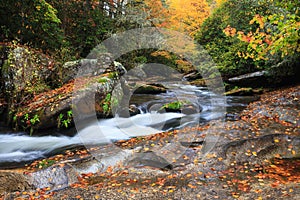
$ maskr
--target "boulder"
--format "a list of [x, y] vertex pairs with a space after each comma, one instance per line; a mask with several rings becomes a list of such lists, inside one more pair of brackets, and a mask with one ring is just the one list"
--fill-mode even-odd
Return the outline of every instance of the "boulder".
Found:
[[[96, 60], [82, 60], [76, 64], [81, 63], [80, 66], [73, 65], [73, 69], [70, 69], [70, 74], [75, 73], [76, 69], [81, 76], [76, 78], [76, 80], [70, 79], [74, 76], [67, 76], [66, 80], [70, 78], [69, 82], [56, 89], [45, 92], [35, 96], [33, 99], [26, 104], [20, 107], [14, 120], [14, 127], [20, 127], [31, 132], [37, 129], [45, 129], [57, 127], [60, 128], [67, 128], [73, 125], [73, 114], [74, 108], [78, 114], [79, 112], [78, 120], [84, 120], [96, 115], [98, 117], [104, 117], [111, 116], [111, 94], [120, 77], [120, 73], [124, 73], [124, 69], [119, 65], [119, 71], [112, 61], [110, 55], [104, 54], [101, 58], [101, 56]], [[101, 62], [105, 66], [101, 67]]]
[[241, 86], [244, 87], [250, 86], [253, 87], [257, 87], [262, 86], [267, 84], [267, 80], [266, 78], [268, 73], [265, 69], [264, 71], [260, 71], [252, 73], [250, 73], [235, 77], [228, 79], [229, 82], [235, 85]]
[[273, 66], [266, 70], [250, 73], [235, 77], [228, 79], [229, 83], [231, 83], [238, 86], [245, 87], [273, 87], [292, 83], [297, 82], [299, 81], [299, 77], [300, 71], [298, 66], [299, 64], [299, 57], [295, 56], [293, 57], [295, 58], [290, 58], [285, 60]]
[[[111, 55], [107, 53], [97, 55], [96, 59], [84, 59], [65, 63], [62, 67], [56, 66], [54, 60], [39, 52], [20, 46], [16, 47], [6, 47], [5, 51], [1, 47], [1, 61], [0, 80], [1, 86], [0, 107], [0, 112], [4, 117], [1, 118], [5, 123], [11, 125], [17, 129], [20, 128], [26, 131], [32, 131], [36, 129], [46, 129], [54, 127], [67, 127], [72, 125], [72, 101], [76, 95], [76, 102], [80, 102], [80, 111], [83, 115], [82, 118], [87, 118], [95, 113], [95, 109], [98, 117], [110, 116], [110, 99], [107, 95], [111, 93], [117, 81], [122, 74], [126, 73], [126, 70], [121, 63], [114, 62]], [[78, 88], [73, 88], [75, 75], [80, 82], [74, 85]]]
[[[111, 115], [110, 102], [110, 94], [113, 90], [117, 80], [108, 78], [104, 75], [100, 75], [98, 76], [85, 78], [83, 82], [79, 84], [78, 83], [74, 84], [78, 88], [73, 88], [74, 86], [73, 82], [64, 85], [57, 89], [46, 92], [36, 96], [31, 102], [21, 107], [16, 115], [17, 117], [14, 122], [16, 127], [22, 127], [31, 132], [38, 129], [61, 128], [67, 128], [73, 125], [73, 112], [78, 113], [78, 120], [84, 120], [96, 115], [99, 117], [106, 117]], [[108, 105], [105, 109], [103, 105]]]
[[193, 81], [198, 79], [202, 79], [202, 75], [198, 72], [193, 72], [188, 74], [184, 76], [183, 75], [183, 80], [189, 81]]
[[52, 68], [54, 61], [47, 56], [39, 52], [20, 46], [16, 47], [6, 46], [6, 51], [1, 53], [1, 60], [6, 59], [2, 61], [0, 77], [2, 87], [1, 92], [5, 101], [8, 108], [6, 114], [15, 112], [20, 105], [22, 105], [36, 94], [43, 92], [49, 89], [49, 80], [53, 73], [53, 68]]
[[194, 104], [190, 102], [180, 101], [175, 101], [173, 102], [167, 103], [161, 106], [158, 110], [158, 112], [162, 113], [165, 112], [173, 112], [182, 113], [188, 115], [198, 113], [202, 111], [202, 107], [199, 105]]
[[22, 174], [13, 172], [1, 172], [0, 170], [0, 196], [5, 193], [10, 192], [14, 192], [18, 191], [21, 192], [32, 188], [32, 186], [30, 182], [30, 179], [26, 177]]
[[110, 72], [116, 71], [119, 69], [124, 75], [124, 67], [119, 63], [115, 63], [113, 60], [111, 55], [107, 53], [105, 53], [97, 56], [97, 58], [93, 59], [84, 59], [73, 61], [66, 62], [62, 67], [61, 72], [59, 73], [63, 74], [62, 79], [62, 83], [64, 84], [73, 79], [77, 76], [95, 76]]
[[134, 89], [134, 94], [157, 94], [164, 93], [168, 90], [163, 85], [159, 84], [143, 84], [140, 86], [135, 90]]
[[252, 96], [254, 93], [252, 88], [237, 88], [239, 89], [234, 89], [224, 93], [226, 94], [224, 95], [229, 96]]

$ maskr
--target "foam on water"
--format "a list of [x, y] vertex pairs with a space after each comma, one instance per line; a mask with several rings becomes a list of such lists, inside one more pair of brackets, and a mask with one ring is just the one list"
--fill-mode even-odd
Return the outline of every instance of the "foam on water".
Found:
[[151, 125], [167, 121], [167, 120], [184, 116], [183, 114], [177, 113], [165, 113], [161, 114], [155, 113], [146, 113], [127, 118], [121, 118], [117, 117], [110, 119], [101, 119], [98, 123], [92, 124], [81, 130], [78, 134], [73, 137], [63, 136], [44, 136], [36, 137], [19, 134], [0, 134], [0, 162], [16, 162], [33, 160], [42, 157], [46, 154], [55, 150], [72, 145], [79, 145], [83, 144], [88, 145], [106, 144], [116, 140], [127, 139], [134, 137], [154, 134], [162, 132], [162, 129], [152, 128]]

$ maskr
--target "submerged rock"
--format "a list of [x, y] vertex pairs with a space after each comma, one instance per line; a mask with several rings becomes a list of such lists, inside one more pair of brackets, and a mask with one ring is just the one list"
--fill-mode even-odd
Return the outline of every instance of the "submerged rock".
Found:
[[130, 108], [121, 108], [120, 111], [116, 111], [116, 113], [114, 113], [120, 117], [130, 117], [141, 113], [141, 112], [137, 106], [133, 104], [128, 107]]

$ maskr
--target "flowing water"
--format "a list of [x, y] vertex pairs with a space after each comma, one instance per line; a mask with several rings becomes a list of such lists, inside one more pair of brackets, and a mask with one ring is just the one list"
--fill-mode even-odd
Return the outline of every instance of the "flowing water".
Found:
[[[72, 146], [79, 146], [93, 144], [106, 144], [116, 140], [127, 139], [133, 137], [153, 134], [174, 128], [179, 128], [190, 125], [194, 125], [222, 117], [224, 117], [224, 108], [231, 113], [238, 112], [254, 99], [253, 97], [227, 97], [225, 102], [223, 97], [214, 94], [205, 88], [188, 85], [177, 85], [173, 84], [170, 88], [167, 93], [156, 95], [134, 95], [131, 99], [129, 103], [136, 104], [142, 113], [128, 118], [116, 117], [109, 119], [100, 119], [97, 123], [91, 124], [73, 136], [67, 136], [63, 135], [55, 136], [50, 135], [42, 136], [30, 136], [21, 132], [17, 133], [6, 131], [0, 131], [0, 168], [8, 166], [12, 163], [25, 163], [33, 160], [51, 155], [59, 149], [63, 149]], [[172, 102], [177, 100], [183, 100], [192, 103], [194, 107], [199, 108], [199, 112], [192, 114], [186, 114], [171, 112], [157, 112], [164, 103]]]

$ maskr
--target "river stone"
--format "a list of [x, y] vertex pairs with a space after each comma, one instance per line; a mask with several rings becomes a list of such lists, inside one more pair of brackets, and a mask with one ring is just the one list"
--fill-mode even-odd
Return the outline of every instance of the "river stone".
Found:
[[71, 165], [66, 164], [68, 165], [63, 165], [62, 167], [58, 165], [55, 165], [39, 171], [29, 174], [29, 177], [30, 175], [32, 181], [31, 181], [34, 188], [44, 188], [48, 187], [52, 190], [57, 190], [65, 188], [76, 182], [78, 182], [78, 180], [76, 176], [76, 172], [71, 166]]
[[154, 152], [148, 151], [149, 152], [137, 153], [133, 159], [128, 162], [130, 166], [140, 167], [144, 166], [148, 166], [157, 168], [167, 170], [173, 169], [173, 166], [166, 160], [164, 158], [157, 155]]
[[193, 81], [198, 79], [202, 79], [202, 76], [200, 72], [195, 71], [195, 72], [190, 73], [184, 76], [183, 75], [183, 79], [189, 81]]
[[137, 106], [133, 104], [128, 107], [130, 108], [121, 108], [119, 112], [118, 110], [116, 113], [119, 117], [125, 117], [125, 118], [136, 115], [141, 113], [141, 112]]
[[164, 93], [168, 90], [162, 85], [160, 84], [144, 84], [138, 87], [138, 88], [134, 90], [134, 94], [157, 94]]
[[32, 185], [30, 184], [30, 180], [26, 178], [23, 174], [12, 172], [0, 172], [0, 195], [5, 193], [8, 192], [12, 192], [21, 191], [19, 192], [32, 188]]
[[111, 54], [107, 53], [105, 53], [97, 56], [97, 58], [91, 59], [84, 59], [73, 61], [66, 62], [62, 67], [62, 74], [64, 74], [62, 82], [65, 83], [73, 79], [77, 76], [95, 76], [100, 75], [104, 73], [116, 71], [117, 71], [118, 68], [124, 75], [124, 68], [123, 68], [118, 64], [120, 63], [115, 63], [112, 58]]

